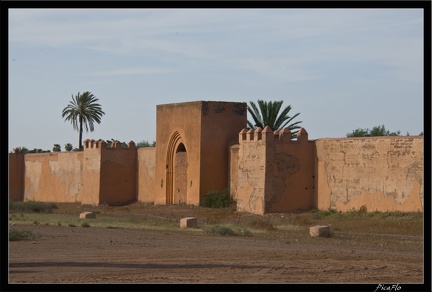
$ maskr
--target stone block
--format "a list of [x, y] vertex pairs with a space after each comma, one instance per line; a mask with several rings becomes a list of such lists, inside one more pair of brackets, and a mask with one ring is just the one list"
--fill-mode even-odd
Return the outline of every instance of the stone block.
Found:
[[197, 226], [197, 218], [193, 217], [188, 217], [180, 219], [180, 228], [196, 228]]
[[87, 219], [91, 218], [92, 219], [96, 218], [96, 214], [93, 212], [84, 212], [80, 214], [80, 218]]
[[331, 227], [326, 225], [318, 225], [310, 227], [310, 236], [313, 237], [330, 237], [331, 235]]

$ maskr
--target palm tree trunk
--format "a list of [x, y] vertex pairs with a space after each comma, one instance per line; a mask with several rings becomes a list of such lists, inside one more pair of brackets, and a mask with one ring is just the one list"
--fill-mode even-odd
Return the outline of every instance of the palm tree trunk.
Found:
[[80, 115], [79, 120], [80, 125], [79, 132], [79, 149], [83, 149], [82, 142], [82, 134], [83, 130], [82, 125], [82, 118]]

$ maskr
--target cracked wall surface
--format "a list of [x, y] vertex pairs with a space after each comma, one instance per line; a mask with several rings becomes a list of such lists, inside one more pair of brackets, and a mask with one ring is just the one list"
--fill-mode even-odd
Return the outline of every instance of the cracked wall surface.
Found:
[[47, 153], [27, 155], [24, 158], [25, 172], [24, 201], [57, 202], [76, 202], [82, 185], [81, 174], [83, 162], [83, 154], [78, 152], [68, 153]]
[[316, 141], [316, 153], [318, 178], [317, 208], [322, 209], [332, 208], [341, 211], [357, 210], [363, 206], [369, 211], [423, 211], [423, 189], [424, 183], [423, 172], [424, 168], [423, 149], [423, 138], [419, 136], [410, 136], [406, 137], [397, 136], [391, 137], [348, 138], [340, 139], [320, 139]]
[[236, 197], [234, 198], [237, 202], [237, 210], [240, 211], [249, 212], [257, 214], [265, 214], [265, 199], [264, 195], [265, 185], [265, 181], [266, 151], [265, 142], [261, 141], [257, 142], [241, 143], [239, 149], [239, 160], [238, 165]]

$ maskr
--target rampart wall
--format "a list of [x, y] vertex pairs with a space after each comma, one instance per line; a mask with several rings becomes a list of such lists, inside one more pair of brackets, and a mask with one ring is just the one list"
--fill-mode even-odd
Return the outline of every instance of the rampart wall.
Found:
[[[241, 130], [238, 136], [238, 143], [229, 148], [226, 164], [217, 164], [222, 169], [227, 168], [230, 192], [237, 205], [237, 210], [258, 214], [306, 211], [315, 208], [322, 210], [333, 209], [342, 212], [364, 208], [369, 211], [399, 211], [412, 212], [423, 211], [424, 191], [424, 179], [423, 136], [407, 136], [327, 139], [309, 140], [305, 129], [300, 129], [296, 140], [291, 140], [291, 133], [287, 128], [279, 132], [266, 129]], [[167, 193], [160, 190], [165, 188], [167, 175], [157, 177], [158, 168], [157, 151], [155, 147], [137, 149], [131, 140], [126, 149], [121, 148], [119, 142], [115, 142], [112, 148], [107, 148], [104, 141], [85, 140], [83, 152], [70, 152], [27, 154], [9, 153], [9, 200], [16, 200], [50, 202], [79, 202], [85, 204], [126, 204], [136, 201], [148, 203], [167, 203]], [[165, 162], [172, 163], [171, 170], [172, 203], [190, 203], [190, 192], [196, 184], [191, 169], [194, 145], [186, 132], [178, 129], [180, 139], [171, 145], [171, 161], [166, 158], [167, 149], [158, 167], [161, 173], [168, 174], [170, 169]], [[207, 163], [201, 166], [207, 178], [212, 175], [211, 160], [200, 159]], [[225, 140], [223, 148], [231, 142]], [[215, 137], [222, 135], [215, 132]]]
[[19, 154], [17, 150], [15, 153], [10, 153], [8, 159], [9, 157], [8, 181], [9, 179], [9, 199], [13, 201], [22, 201], [24, 192], [24, 154]]
[[[58, 202], [77, 202], [95, 205], [106, 203], [112, 205], [129, 203], [137, 200], [137, 151], [134, 142], [130, 142], [127, 149], [120, 148], [120, 142], [114, 142], [113, 148], [108, 148], [104, 141], [85, 140], [83, 152], [66, 152], [31, 154], [9, 154], [9, 174], [14, 176], [9, 181], [9, 198], [12, 199], [21, 197], [25, 201]], [[19, 185], [20, 171], [23, 178], [21, 191]]]
[[237, 204], [237, 210], [259, 214], [300, 211], [316, 208], [322, 210], [332, 209], [343, 212], [365, 208], [370, 211], [399, 211], [412, 212], [423, 211], [423, 136], [409, 136], [325, 139], [309, 141], [307, 132], [303, 128], [298, 132], [297, 141], [291, 139], [291, 134], [287, 128], [278, 133], [266, 127], [263, 131], [259, 128], [247, 131], [243, 129], [239, 134], [239, 144], [230, 147], [230, 191]]
[[104, 203], [112, 205], [119, 205], [137, 201], [137, 150], [133, 141], [130, 141], [127, 148], [121, 148], [121, 142], [113, 142], [113, 148], [101, 147], [101, 164], [100, 187], [100, 203]]
[[247, 131], [243, 129], [239, 135], [239, 145], [231, 146], [231, 155], [232, 159], [230, 188], [234, 198], [237, 202], [237, 210], [260, 214], [276, 212], [288, 212], [313, 209], [315, 187], [313, 154], [314, 150], [314, 141], [308, 141], [308, 133], [302, 128], [297, 141], [292, 141], [290, 129], [284, 129], [280, 132], [273, 131], [268, 127]]
[[406, 211], [410, 212], [423, 211], [424, 166], [423, 149], [423, 136], [390, 136], [388, 137], [350, 138], [338, 139], [320, 139], [316, 141], [316, 172], [317, 180], [316, 207], [323, 210], [334, 209], [341, 211], [357, 210], [364, 206], [369, 211]]
[[137, 201], [145, 203], [155, 203], [155, 187], [161, 187], [160, 185], [158, 186], [155, 178], [156, 158], [156, 147], [146, 147], [137, 149], [137, 161], [138, 165], [137, 182]]
[[24, 155], [24, 201], [59, 202], [75, 202], [79, 201], [79, 195], [81, 191], [82, 181], [83, 152], [62, 152], [60, 153], [46, 153], [30, 154]]

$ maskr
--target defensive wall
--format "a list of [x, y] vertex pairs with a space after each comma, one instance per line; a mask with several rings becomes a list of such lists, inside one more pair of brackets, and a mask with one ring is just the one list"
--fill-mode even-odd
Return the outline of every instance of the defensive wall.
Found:
[[364, 209], [371, 211], [397, 211], [414, 212], [423, 211], [424, 165], [423, 136], [397, 136], [308, 140], [308, 133], [302, 128], [298, 133], [297, 140], [292, 140], [289, 128], [278, 132], [267, 127], [263, 129], [248, 130], [244, 129], [239, 133], [239, 144], [231, 146], [230, 193], [237, 202], [237, 210], [258, 214], [303, 211], [312, 209], [346, 211]]
[[406, 211], [410, 212], [423, 211], [424, 193], [424, 140], [422, 136], [387, 136], [381, 137], [330, 139], [318, 139], [315, 143], [316, 150], [315, 159], [316, 185], [317, 191], [315, 200], [317, 209], [326, 210], [330, 208], [343, 212], [364, 207], [369, 211]]
[[412, 212], [423, 211], [424, 165], [423, 136], [403, 136], [325, 139], [309, 140], [307, 130], [300, 128], [296, 139], [292, 139], [290, 130], [272, 131], [269, 127], [246, 130], [246, 103], [216, 102], [201, 101], [157, 106], [157, 142], [155, 147], [137, 149], [134, 142], [130, 141], [127, 148], [122, 148], [120, 142], [115, 142], [109, 148], [103, 140], [85, 140], [83, 152], [65, 152], [30, 154], [9, 153], [9, 200], [53, 202], [76, 202], [95, 205], [104, 204], [127, 204], [135, 201], [158, 204], [198, 204], [208, 192], [229, 189], [231, 195], [237, 203], [237, 210], [259, 214], [305, 211], [315, 208], [322, 210], [332, 209], [343, 212], [365, 208], [369, 211], [403, 211]]
[[311, 210], [314, 206], [314, 194], [315, 190], [314, 177], [314, 142], [308, 140], [308, 135], [305, 129], [300, 129], [297, 141], [292, 141], [290, 129], [284, 129], [280, 132], [272, 131], [268, 126], [263, 129], [259, 128], [247, 130], [243, 129], [239, 134], [239, 145], [231, 146], [231, 156], [238, 162], [232, 164], [230, 191], [237, 203], [237, 210], [258, 214], [288, 212], [303, 210]]
[[[113, 148], [108, 148], [104, 141], [85, 140], [83, 152], [64, 152], [29, 154], [9, 154], [10, 200], [16, 200], [50, 202], [77, 202], [95, 205], [106, 203], [114, 205], [136, 201], [137, 182], [136, 177], [137, 153], [134, 142], [130, 142], [127, 149], [120, 148], [120, 142], [114, 142]], [[23, 178], [21, 188], [19, 184], [19, 179], [13, 178], [14, 173], [17, 177], [20, 171]], [[21, 195], [17, 190], [22, 190]], [[16, 162], [22, 161], [21, 165]]]

